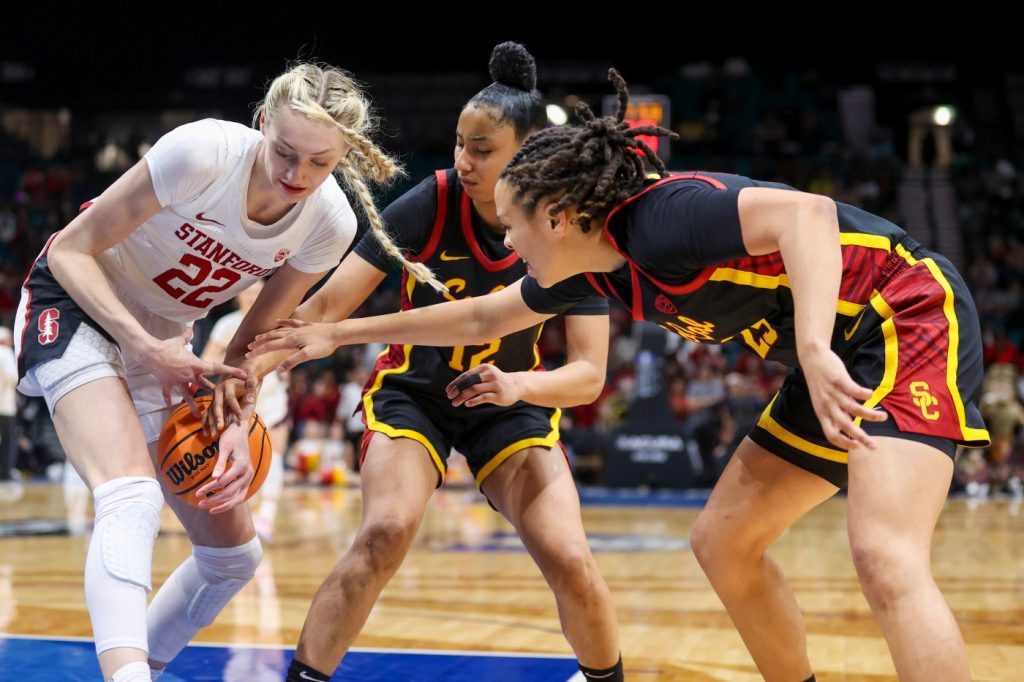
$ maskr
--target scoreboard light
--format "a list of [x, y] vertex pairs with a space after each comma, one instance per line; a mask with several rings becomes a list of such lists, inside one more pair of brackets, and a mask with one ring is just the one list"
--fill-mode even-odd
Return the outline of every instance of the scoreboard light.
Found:
[[[670, 129], [671, 120], [669, 98], [664, 95], [631, 95], [625, 118], [631, 128], [652, 125]], [[655, 151], [662, 160], [667, 162], [670, 156], [670, 142], [667, 138], [643, 135], [638, 137]], [[602, 114], [606, 116], [614, 115], [618, 107], [618, 100], [616, 95], [608, 95], [603, 98], [602, 105]]]

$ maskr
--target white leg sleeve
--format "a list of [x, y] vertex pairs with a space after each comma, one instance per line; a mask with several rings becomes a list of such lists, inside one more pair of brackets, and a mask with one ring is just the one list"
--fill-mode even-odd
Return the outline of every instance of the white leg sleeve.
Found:
[[125, 665], [117, 670], [110, 679], [110, 682], [150, 682], [150, 677], [148, 665], [144, 662], [134, 662]]
[[194, 546], [192, 556], [180, 565], [159, 590], [150, 605], [147, 616], [150, 660], [165, 664], [171, 661], [192, 639], [200, 629], [209, 625], [228, 602], [253, 576], [262, 556], [262, 549], [257, 537], [240, 546], [228, 548]]
[[92, 622], [97, 653], [120, 647], [130, 647], [147, 651], [146, 599], [151, 587], [151, 566], [154, 542], [158, 534], [163, 497], [159, 484], [155, 479], [146, 477], [120, 477], [95, 487], [95, 521], [85, 566], [85, 594]]

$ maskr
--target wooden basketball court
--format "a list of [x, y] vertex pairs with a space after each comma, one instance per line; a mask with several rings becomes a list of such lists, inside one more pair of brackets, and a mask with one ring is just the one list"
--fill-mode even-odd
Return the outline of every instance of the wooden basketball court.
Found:
[[[366, 670], [382, 670], [382, 663], [411, 650], [428, 652], [422, 660], [438, 661], [429, 652], [460, 652], [458, 661], [489, 660], [490, 670], [477, 680], [569, 679], [576, 668], [560, 631], [552, 595], [507, 523], [473, 490], [444, 490], [435, 496], [414, 549], [383, 595], [345, 665], [363, 663]], [[585, 495], [584, 520], [595, 554], [617, 603], [627, 679], [639, 682], [761, 679], [689, 549], [688, 535], [701, 499], [680, 495], [626, 499]], [[8, 489], [0, 500], [0, 679], [89, 679], [70, 672], [50, 678], [23, 676], [17, 656], [48, 657], [36, 664], [62, 666], [62, 650], [87, 662], [92, 645], [73, 640], [91, 635], [81, 582], [89, 519], [69, 516], [61, 485], [25, 484], [19, 498]], [[361, 502], [357, 488], [286, 488], [273, 538], [258, 576], [199, 637], [199, 642], [228, 644], [222, 668], [201, 679], [270, 679], [287, 665], [314, 590], [354, 537]], [[1024, 680], [1024, 551], [1020, 500], [975, 501], [960, 498], [949, 500], [936, 534], [933, 560], [936, 577], [964, 630], [975, 680]], [[860, 592], [847, 547], [844, 499], [838, 498], [811, 513], [780, 540], [774, 552], [796, 589], [806, 620], [812, 662], [819, 680], [896, 680], [883, 639]], [[154, 554], [154, 586], [158, 586], [190, 551], [187, 539], [168, 514]], [[435, 677], [419, 662], [415, 679], [457, 679], [446, 672]], [[534, 672], [512, 673], [514, 661], [539, 661]], [[337, 676], [342, 679], [403, 679], [403, 672], [391, 672], [387, 677]], [[194, 679], [172, 666], [164, 679]], [[86, 498], [71, 502], [81, 510], [92, 509]], [[216, 648], [189, 647], [213, 656]]]

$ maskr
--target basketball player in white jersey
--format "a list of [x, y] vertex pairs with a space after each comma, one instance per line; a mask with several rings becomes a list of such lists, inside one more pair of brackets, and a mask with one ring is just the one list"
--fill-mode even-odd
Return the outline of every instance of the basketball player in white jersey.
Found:
[[[197, 509], [170, 495], [166, 496], [193, 541], [193, 554], [165, 582], [146, 611], [146, 597], [151, 587], [151, 558], [164, 496], [156, 479], [153, 457], [159, 430], [173, 403], [190, 397], [192, 386], [213, 387], [205, 375], [215, 373], [240, 378], [246, 342], [293, 310], [307, 290], [337, 263], [354, 236], [355, 216], [332, 173], [336, 171], [363, 206], [373, 227], [387, 239], [365, 181], [387, 181], [398, 169], [367, 137], [373, 118], [357, 85], [340, 70], [301, 64], [274, 80], [253, 119], [260, 130], [210, 119], [184, 125], [169, 133], [46, 245], [25, 281], [16, 332], [21, 392], [45, 397], [67, 457], [94, 492], [96, 521], [85, 565], [85, 590], [103, 679], [119, 682], [146, 680], [159, 672], [252, 576], [262, 553], [244, 497], [253, 473], [243, 428], [233, 423], [221, 434], [221, 454], [211, 482], [193, 492], [202, 501]], [[201, 360], [189, 351], [190, 323], [271, 272], [272, 276], [229, 344], [224, 365]], [[416, 263], [409, 270], [429, 282], [430, 271]]]
[[[288, 383], [275, 371], [264, 376], [255, 408], [266, 425], [274, 456], [271, 457], [269, 471], [260, 489], [258, 509], [254, 512], [253, 521], [257, 535], [265, 542], [269, 542], [272, 537], [277, 508], [284, 481], [284, 456], [288, 443]], [[252, 307], [263, 288], [263, 280], [259, 280], [236, 297], [238, 309], [221, 317], [214, 325], [202, 353], [202, 359], [215, 363], [223, 361], [228, 347], [245, 316]]]

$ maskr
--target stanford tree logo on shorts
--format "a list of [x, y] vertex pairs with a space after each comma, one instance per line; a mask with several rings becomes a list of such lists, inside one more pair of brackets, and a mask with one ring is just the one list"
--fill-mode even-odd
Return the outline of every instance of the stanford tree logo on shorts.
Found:
[[40, 314], [38, 325], [39, 332], [38, 339], [39, 343], [43, 345], [47, 345], [55, 341], [59, 334], [59, 322], [60, 312], [55, 308], [48, 308]]
[[273, 259], [275, 263], [279, 263], [285, 259], [290, 255], [290, 250], [286, 249], [280, 249], [277, 253]]

